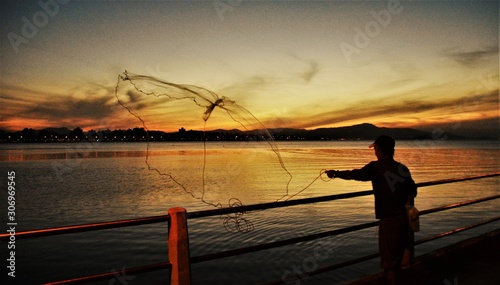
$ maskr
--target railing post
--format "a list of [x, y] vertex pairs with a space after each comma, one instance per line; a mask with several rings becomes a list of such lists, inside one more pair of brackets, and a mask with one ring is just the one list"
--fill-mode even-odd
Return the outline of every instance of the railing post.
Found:
[[167, 211], [170, 217], [169, 221], [168, 246], [169, 262], [171, 263], [170, 282], [171, 285], [190, 285], [191, 281], [190, 270], [190, 261], [189, 244], [187, 222], [186, 209], [182, 208], [171, 208]]

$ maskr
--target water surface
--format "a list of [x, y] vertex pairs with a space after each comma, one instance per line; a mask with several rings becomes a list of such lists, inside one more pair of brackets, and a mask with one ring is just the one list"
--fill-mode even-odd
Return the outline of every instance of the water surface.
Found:
[[[2, 184], [6, 185], [8, 171], [16, 171], [16, 211], [17, 231], [166, 214], [170, 207], [183, 206], [189, 211], [213, 209], [215, 205], [227, 206], [230, 199], [237, 198], [245, 205], [286, 199], [299, 192], [293, 199], [367, 190], [371, 188], [371, 183], [335, 179], [327, 182], [317, 179], [321, 169], [349, 169], [361, 167], [376, 157], [368, 146], [371, 142], [359, 141], [323, 142], [275, 142], [280, 152], [274, 152], [269, 145], [244, 142], [209, 142], [205, 146], [201, 143], [152, 143], [148, 152], [148, 165], [158, 171], [147, 169], [145, 143], [15, 144], [0, 145], [0, 164]], [[167, 261], [167, 224], [154, 224], [143, 226], [16, 241], [17, 284], [35, 284], [83, 275]], [[220, 217], [189, 220], [189, 230], [192, 256], [279, 240], [366, 222], [374, 220], [373, 197], [368, 196], [344, 200], [247, 213], [243, 216], [255, 226], [250, 233], [230, 233], [225, 230]], [[350, 234], [199, 264], [192, 265], [193, 284], [256, 284], [285, 276], [296, 267], [302, 270], [343, 261], [377, 251], [377, 236], [375, 227]], [[499, 172], [499, 145], [497, 141], [403, 141], [397, 143], [395, 159], [409, 166], [415, 182], [421, 182]], [[421, 210], [466, 200], [497, 194], [499, 181], [497, 177], [486, 179], [421, 188], [415, 204]], [[415, 236], [419, 239], [498, 215], [499, 204], [496, 200], [468, 207], [421, 217], [422, 231]], [[300, 284], [338, 284], [371, 272], [378, 272], [378, 259], [355, 266], [304, 280]], [[159, 272], [130, 276], [118, 276], [98, 284], [168, 284], [168, 271]], [[433, 249], [499, 227], [493, 224], [430, 244], [417, 247], [417, 256]], [[314, 258], [316, 251], [327, 248], [329, 253], [320, 258]], [[7, 256], [6, 243], [1, 243], [0, 254]], [[6, 201], [6, 191], [2, 191], [1, 201]], [[4, 206], [2, 216], [8, 217]]]

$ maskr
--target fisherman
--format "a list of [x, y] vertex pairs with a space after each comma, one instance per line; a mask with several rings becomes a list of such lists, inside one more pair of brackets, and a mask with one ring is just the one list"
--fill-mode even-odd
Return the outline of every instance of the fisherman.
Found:
[[394, 153], [395, 143], [394, 139], [385, 135], [381, 135], [369, 147], [374, 149], [377, 160], [369, 163], [360, 169], [340, 171], [336, 170], [331, 170], [325, 171], [329, 178], [333, 178], [337, 177], [343, 179], [363, 181], [371, 181], [375, 198], [375, 214], [377, 219], [379, 219], [379, 248], [381, 260], [381, 266], [385, 271], [386, 284], [391, 285], [396, 284], [400, 284], [400, 274], [402, 261], [405, 249], [409, 241], [409, 223], [406, 211], [406, 204], [413, 205], [413, 199], [417, 194], [417, 188], [408, 168], [404, 165], [394, 160]]

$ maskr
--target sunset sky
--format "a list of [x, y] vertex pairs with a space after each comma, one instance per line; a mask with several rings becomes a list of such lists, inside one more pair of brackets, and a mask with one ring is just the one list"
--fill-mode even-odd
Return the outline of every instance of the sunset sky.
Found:
[[[95, 1], [42, 0], [38, 1], [1, 1], [0, 113], [0, 129], [17, 130], [27, 127], [38, 129], [49, 127], [80, 127], [86, 130], [142, 127], [140, 121], [119, 105], [114, 93], [118, 75], [125, 71], [157, 77], [169, 82], [203, 87], [229, 99], [246, 109], [268, 128], [294, 127], [308, 129], [345, 126], [367, 122], [383, 127], [429, 128], [443, 126], [460, 133], [460, 128], [483, 130], [498, 130], [499, 114], [499, 5], [497, 1], [303, 1]], [[167, 102], [128, 91], [132, 86], [124, 81], [119, 87], [119, 98], [145, 121], [148, 128], [170, 131], [183, 127], [187, 129], [203, 129], [203, 109], [192, 102]], [[219, 108], [215, 108], [213, 115], [207, 122], [207, 129], [229, 128], [234, 121]]]

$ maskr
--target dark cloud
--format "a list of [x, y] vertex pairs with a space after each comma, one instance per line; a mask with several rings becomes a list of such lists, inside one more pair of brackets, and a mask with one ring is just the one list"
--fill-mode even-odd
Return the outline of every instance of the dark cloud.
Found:
[[81, 99], [72, 97], [66, 97], [64, 98], [59, 98], [51, 100], [45, 103], [40, 103], [33, 107], [27, 109], [24, 114], [26, 117], [37, 118], [48, 118], [56, 120], [61, 119], [70, 118], [101, 119], [113, 114], [111, 107], [111, 105], [115, 104], [110, 97], [86, 98]]
[[130, 90], [125, 93], [126, 97], [128, 100], [124, 101], [120, 99], [127, 107], [132, 108], [135, 110], [140, 110], [145, 109], [151, 106], [154, 103], [148, 102], [144, 102], [143, 97], [144, 95], [134, 90]]
[[168, 115], [167, 110], [171, 113], [182, 114], [187, 113], [176, 109], [185, 106], [191, 107], [193, 103], [183, 105], [179, 100], [173, 100], [166, 96], [147, 96], [130, 89], [130, 85], [119, 89], [117, 100], [114, 87], [90, 85], [77, 88], [65, 94], [52, 94], [30, 89], [28, 90], [13, 88], [7, 92], [1, 91], [0, 104], [10, 106], [5, 112], [0, 114], [0, 128], [16, 130], [26, 127], [35, 127], [39, 128], [50, 127], [64, 127], [71, 128], [80, 127], [84, 129], [109, 129], [141, 127], [141, 122], [133, 115], [128, 113], [127, 109], [120, 106], [119, 101], [133, 113], [143, 117], [153, 114], [155, 115], [147, 121], [151, 123], [156, 123], [155, 118], [163, 119]]
[[[13, 119], [20, 121], [34, 121], [45, 122], [46, 126], [82, 127], [115, 118], [119, 110], [117, 102], [113, 92], [109, 89], [90, 88], [86, 89], [83, 88], [75, 89], [74, 93], [64, 94], [52, 94], [26, 88], [22, 86], [9, 86], [8, 90], [2, 90], [0, 98], [0, 103], [5, 106], [10, 106], [2, 113], [2, 120]], [[3, 126], [9, 126], [8, 122], [4, 122]], [[30, 126], [20, 126], [23, 127], [32, 127]]]
[[385, 100], [367, 100], [361, 104], [359, 103], [353, 106], [339, 110], [334, 110], [316, 115], [302, 120], [304, 123], [297, 127], [304, 128], [311, 128], [354, 120], [357, 120], [382, 116], [395, 117], [412, 114], [417, 114], [432, 110], [441, 111], [445, 114], [457, 113], [455, 114], [471, 111], [486, 111], [494, 109], [498, 109], [499, 99], [499, 89], [491, 92], [480, 94], [438, 101], [429, 101], [407, 100], [392, 104]]
[[305, 72], [302, 74], [302, 78], [307, 82], [310, 82], [319, 72], [320, 71], [318, 63], [314, 61], [310, 61], [312, 62], [309, 62], [309, 69]]
[[133, 90], [129, 90], [126, 94], [128, 96], [129, 100], [129, 102], [135, 103], [139, 102], [142, 96], [141, 95], [141, 94]]
[[300, 74], [300, 78], [304, 79], [306, 82], [310, 82], [320, 71], [319, 65], [318, 61], [305, 59], [293, 53], [292, 52], [291, 57], [292, 57], [307, 65], [307, 69], [302, 73]]
[[457, 51], [455, 48], [451, 49], [447, 49], [440, 53], [444, 56], [449, 58], [459, 63], [468, 67], [474, 67], [479, 65], [483, 63], [483, 61], [489, 57], [494, 56], [498, 58], [499, 50], [499, 46], [494, 46], [481, 50], [469, 51], [463, 52], [465, 51]]

